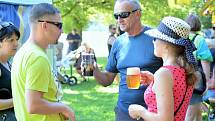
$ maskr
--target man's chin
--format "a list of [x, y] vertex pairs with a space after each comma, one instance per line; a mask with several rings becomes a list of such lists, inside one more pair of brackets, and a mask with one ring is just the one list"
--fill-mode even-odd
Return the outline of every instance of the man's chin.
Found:
[[126, 29], [124, 26], [120, 26], [120, 30], [123, 31], [127, 30]]

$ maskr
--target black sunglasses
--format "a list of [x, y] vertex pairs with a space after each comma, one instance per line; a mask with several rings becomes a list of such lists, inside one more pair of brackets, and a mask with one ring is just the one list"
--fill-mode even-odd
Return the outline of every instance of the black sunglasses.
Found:
[[137, 9], [130, 12], [126, 12], [116, 13], [114, 15], [115, 19], [118, 19], [120, 17], [121, 18], [125, 18], [129, 17], [131, 13], [133, 13], [138, 10], [140, 9]]
[[38, 20], [38, 22], [46, 22], [54, 25], [60, 29], [61, 31], [62, 27], [62, 23], [60, 22], [56, 22], [48, 21]]
[[0, 24], [0, 30], [3, 30], [1, 29], [6, 28], [12, 25], [14, 25], [10, 22], [3, 22], [1, 23]]

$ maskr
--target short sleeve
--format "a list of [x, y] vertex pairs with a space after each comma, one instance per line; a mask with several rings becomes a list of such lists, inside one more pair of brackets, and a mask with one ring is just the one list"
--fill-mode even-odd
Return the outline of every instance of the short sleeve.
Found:
[[[41, 56], [37, 57], [32, 57], [31, 62], [30, 59], [26, 66], [26, 72], [27, 70], [26, 77], [26, 89], [35, 90], [43, 92], [48, 92], [48, 87], [50, 80], [51, 68], [49, 63], [47, 59]], [[32, 54], [31, 56], [33, 56]]]
[[108, 57], [108, 61], [106, 67], [106, 71], [114, 73], [118, 73], [117, 64], [117, 52], [118, 46], [117, 48], [118, 44], [118, 41], [116, 40], [113, 45], [111, 49], [110, 53]]
[[197, 49], [196, 53], [195, 53], [198, 60], [203, 60], [212, 62], [213, 60], [212, 54], [211, 53], [206, 43], [204, 38], [200, 36], [201, 37], [196, 38], [194, 42], [197, 48]]

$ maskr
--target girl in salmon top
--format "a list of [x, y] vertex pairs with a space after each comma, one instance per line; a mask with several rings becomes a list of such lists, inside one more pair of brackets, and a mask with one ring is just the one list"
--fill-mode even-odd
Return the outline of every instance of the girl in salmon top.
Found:
[[154, 52], [155, 56], [162, 58], [163, 62], [163, 66], [156, 71], [154, 75], [152, 73], [144, 71], [141, 75], [144, 84], [150, 84], [144, 94], [144, 98], [147, 105], [148, 109], [145, 108], [140, 105], [134, 104], [130, 105], [128, 111], [129, 109], [129, 114], [132, 118], [137, 119], [141, 118], [147, 121], [184, 121], [186, 113], [192, 94], [193, 90], [193, 86], [195, 82], [196, 78], [195, 73], [194, 75], [195, 69], [196, 61], [193, 55], [193, 51], [196, 50], [195, 46], [188, 38], [189, 33], [190, 31], [190, 27], [187, 23], [182, 20], [178, 18], [172, 17], [165, 17], [161, 22], [157, 29], [148, 30], [144, 33], [155, 38], [154, 43]]

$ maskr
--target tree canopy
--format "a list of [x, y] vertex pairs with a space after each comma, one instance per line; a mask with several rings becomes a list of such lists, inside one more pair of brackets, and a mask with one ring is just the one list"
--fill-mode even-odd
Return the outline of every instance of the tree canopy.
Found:
[[64, 31], [67, 32], [74, 28], [76, 28], [80, 30], [84, 29], [89, 24], [92, 19], [96, 19], [97, 15], [104, 13], [104, 15], [107, 14], [111, 14], [112, 9], [113, 11], [114, 1], [111, 2], [110, 0], [53, 0], [54, 5], [60, 9], [62, 15], [64, 26]]
[[[110, 23], [115, 23], [113, 16], [114, 0], [53, 0], [54, 5], [60, 9], [62, 15], [64, 26], [64, 30], [67, 34], [71, 29], [76, 28], [80, 31], [88, 27], [89, 23], [93, 22], [94, 21], [99, 21], [107, 25]], [[183, 19], [187, 16], [187, 14], [191, 12], [195, 12], [201, 16], [200, 13], [201, 9], [203, 5], [203, 1], [201, 0], [192, 0], [190, 5], [179, 5], [174, 7], [170, 7], [168, 4], [168, 0], [140, 0], [140, 1], [142, 8], [142, 19], [143, 23], [152, 26], [156, 26], [159, 22], [164, 16], [174, 16]], [[211, 17], [201, 17], [202, 21], [203, 21], [204, 27], [208, 27], [211, 21]]]

